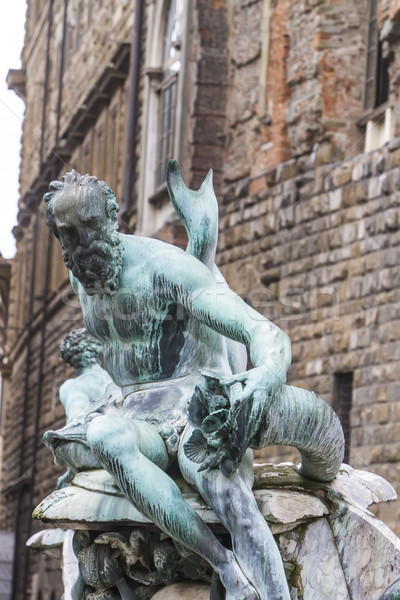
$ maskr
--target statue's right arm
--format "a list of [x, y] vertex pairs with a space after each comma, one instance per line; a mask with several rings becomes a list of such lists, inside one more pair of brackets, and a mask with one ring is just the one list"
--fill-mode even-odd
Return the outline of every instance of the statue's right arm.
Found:
[[76, 417], [84, 412], [90, 401], [89, 396], [83, 391], [82, 386], [77, 383], [75, 379], [71, 379], [64, 382], [59, 389], [59, 398], [65, 410], [67, 422], [73, 421]]
[[163, 279], [175, 300], [183, 305], [191, 314], [217, 332], [236, 341], [244, 343], [248, 348], [255, 369], [235, 376], [235, 380], [244, 382], [249, 396], [255, 389], [282, 385], [286, 380], [286, 374], [291, 362], [291, 347], [290, 338], [277, 326], [245, 303], [240, 297], [227, 287], [218, 283], [214, 276], [206, 267], [193, 257], [183, 256], [178, 265], [173, 259], [163, 262]]

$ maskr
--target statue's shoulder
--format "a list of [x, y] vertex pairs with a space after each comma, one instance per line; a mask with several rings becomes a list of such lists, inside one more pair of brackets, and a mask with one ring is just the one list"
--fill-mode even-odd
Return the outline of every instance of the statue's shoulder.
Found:
[[71, 396], [71, 395], [76, 393], [82, 391], [82, 386], [78, 380], [80, 378], [76, 377], [77, 378], [72, 378], [67, 380], [60, 386], [59, 391], [59, 395], [61, 403], [64, 404], [65, 400]]
[[121, 238], [123, 239], [124, 251], [127, 252], [135, 251], [146, 256], [148, 251], [151, 250], [157, 253], [170, 250], [185, 254], [185, 251], [174, 245], [159, 239], [135, 235], [129, 235], [121, 234]]
[[205, 283], [214, 277], [204, 264], [192, 255], [178, 247], [153, 238], [141, 238], [134, 236], [130, 236], [129, 244], [125, 247], [124, 266], [122, 277], [122, 286], [137, 288], [137, 282], [141, 281], [142, 288], [147, 290], [146, 281], [149, 286], [161, 286], [160, 290], [171, 290], [176, 286], [188, 289], [195, 287], [196, 282], [200, 281]]
[[103, 389], [113, 381], [107, 371], [100, 366], [95, 366], [85, 370], [80, 374], [63, 382], [59, 389], [59, 394], [61, 402], [70, 397], [77, 395], [81, 395], [90, 396], [95, 391], [98, 395], [98, 388]]
[[124, 270], [129, 270], [130, 268], [147, 266], [145, 267], [151, 270], [158, 270], [170, 261], [174, 261], [185, 260], [186, 252], [178, 247], [155, 238], [149, 238], [131, 235], [125, 237], [124, 244]]

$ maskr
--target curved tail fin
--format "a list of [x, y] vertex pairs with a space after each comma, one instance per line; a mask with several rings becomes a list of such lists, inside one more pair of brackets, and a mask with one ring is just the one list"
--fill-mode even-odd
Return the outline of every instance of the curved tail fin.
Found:
[[167, 173], [167, 186], [171, 201], [179, 217], [187, 230], [189, 240], [186, 252], [196, 257], [212, 271], [214, 266], [218, 234], [218, 205], [212, 182], [212, 170], [210, 170], [198, 191], [189, 190], [183, 181], [177, 161], [172, 160], [168, 162]]

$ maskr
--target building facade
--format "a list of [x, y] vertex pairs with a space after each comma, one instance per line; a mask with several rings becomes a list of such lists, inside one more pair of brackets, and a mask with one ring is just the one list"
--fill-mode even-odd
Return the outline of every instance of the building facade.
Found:
[[[396, 0], [215, 0], [98, 0], [29, 0], [21, 70], [9, 72], [8, 83], [26, 102], [22, 141], [18, 224], [14, 230], [18, 248], [12, 267], [2, 374], [2, 417], [1, 531], [14, 536], [13, 600], [60, 598], [61, 581], [55, 560], [26, 553], [25, 540], [41, 526], [30, 519], [33, 507], [54, 488], [60, 470], [40, 440], [45, 430], [63, 425], [63, 410], [58, 400], [58, 387], [72, 372], [58, 359], [58, 344], [68, 331], [82, 325], [79, 304], [70, 287], [59, 245], [46, 226], [41, 199], [50, 181], [72, 169], [104, 178], [120, 199], [120, 227], [126, 232], [154, 236], [184, 246], [186, 236], [168, 201], [164, 178], [167, 158], [177, 158], [187, 185], [196, 189], [211, 166], [214, 171], [214, 184], [220, 204], [219, 266], [233, 289], [292, 336], [293, 362], [289, 382], [312, 389], [331, 402], [341, 417], [347, 440], [346, 459], [355, 468], [369, 469], [389, 479], [400, 493], [400, 190], [400, 52], [400, 2]], [[379, 517], [399, 533], [399, 502], [379, 506]], [[293, 449], [264, 450], [259, 459], [297, 459]]]

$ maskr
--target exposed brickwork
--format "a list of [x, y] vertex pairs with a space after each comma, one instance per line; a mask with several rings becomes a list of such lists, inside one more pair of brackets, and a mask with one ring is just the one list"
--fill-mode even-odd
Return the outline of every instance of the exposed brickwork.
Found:
[[[354, 380], [351, 443], [353, 464], [378, 471], [399, 486], [395, 416], [400, 374], [396, 357], [399, 351], [397, 277], [398, 251], [398, 145], [395, 141], [387, 148], [370, 156], [358, 155], [365, 139], [356, 122], [363, 116], [368, 16], [364, 3], [358, 1], [334, 3], [305, 1], [270, 3], [270, 38], [267, 97], [267, 119], [248, 103], [260, 92], [257, 69], [261, 56], [256, 53], [256, 40], [247, 46], [250, 61], [232, 61], [230, 94], [228, 104], [229, 132], [226, 152], [224, 208], [221, 216], [220, 259], [227, 279], [248, 301], [282, 325], [292, 337], [294, 364], [290, 372], [291, 382], [316, 390], [330, 401], [333, 397], [333, 377], [335, 372], [354, 370]], [[399, 130], [398, 93], [399, 89], [397, 3], [387, 1], [379, 5], [379, 22], [390, 58], [390, 96], [394, 114], [394, 133]], [[235, 2], [233, 22], [244, 23], [246, 10], [259, 15], [259, 33], [263, 3]], [[288, 130], [279, 129], [279, 116], [272, 111], [275, 85], [284, 98], [282, 109]], [[397, 531], [399, 508], [393, 504], [381, 508], [382, 515]], [[232, 27], [230, 46], [241, 48], [243, 34]], [[277, 145], [289, 140], [290, 150], [280, 157], [275, 154]], [[294, 456], [281, 448], [280, 457]], [[266, 132], [275, 128], [276, 136], [267, 137]], [[271, 457], [274, 451], [265, 451], [263, 457]], [[251, 18], [247, 30], [256, 27]], [[339, 304], [338, 319], [333, 305]], [[279, 35], [288, 36], [284, 45]]]
[[382, 46], [383, 52], [390, 58], [389, 75], [390, 82], [389, 99], [389, 103], [392, 108], [392, 111], [395, 117], [394, 122], [394, 135], [400, 135], [400, 129], [399, 127], [400, 119], [399, 91], [400, 87], [400, 61], [399, 57], [400, 41], [400, 5], [398, 1], [383, 0], [378, 6], [378, 21], [380, 28], [380, 38], [383, 42]]

